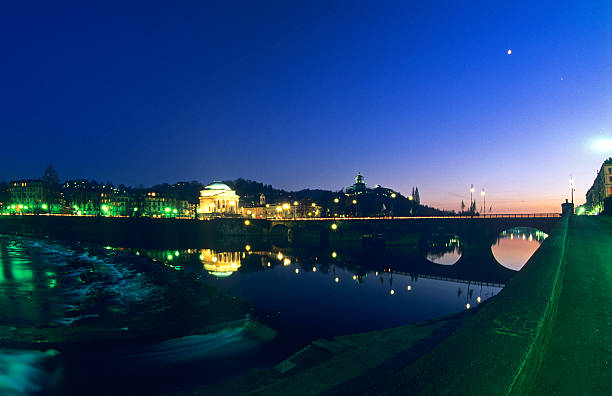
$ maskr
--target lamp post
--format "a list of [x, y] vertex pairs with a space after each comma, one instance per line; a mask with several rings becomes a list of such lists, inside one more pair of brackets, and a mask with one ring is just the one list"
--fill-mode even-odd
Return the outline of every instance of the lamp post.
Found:
[[486, 216], [486, 202], [485, 189], [483, 188], [481, 192], [481, 194], [483, 198], [483, 212]]
[[572, 205], [574, 203], [573, 194], [575, 190], [575, 182], [572, 176], [570, 176], [569, 184], [571, 192], [571, 201]]
[[471, 184], [470, 191], [470, 211], [472, 211], [473, 195], [473, 194], [475, 190], [473, 184]]

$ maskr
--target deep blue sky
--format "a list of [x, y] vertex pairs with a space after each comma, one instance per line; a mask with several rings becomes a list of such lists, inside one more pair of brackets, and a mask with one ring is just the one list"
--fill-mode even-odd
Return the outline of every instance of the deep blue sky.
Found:
[[469, 200], [469, 185], [487, 189], [487, 200], [497, 212], [520, 210], [558, 210], [558, 203], [569, 194], [568, 175], [576, 177], [577, 199], [581, 203], [603, 159], [612, 153], [591, 150], [592, 139], [612, 136], [612, 10], [609, 0], [597, 1], [339, 2], [193, 2], [98, 2], [98, 6], [61, 2], [3, 4], [0, 14], [0, 124], [3, 148], [0, 158], [0, 180], [39, 177], [50, 162], [62, 179], [87, 178], [135, 185], [177, 181], [249, 178], [289, 189], [314, 188], [338, 189], [349, 185], [359, 170], [369, 185], [379, 184], [407, 193], [417, 185], [424, 203], [458, 210], [461, 200]]

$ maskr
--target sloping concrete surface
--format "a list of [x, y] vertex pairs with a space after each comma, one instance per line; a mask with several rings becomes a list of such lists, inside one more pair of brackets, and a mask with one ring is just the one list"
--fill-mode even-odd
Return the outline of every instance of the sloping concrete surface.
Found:
[[584, 216], [573, 216], [570, 222], [564, 280], [556, 317], [552, 324], [552, 330], [548, 348], [543, 360], [531, 394], [536, 395], [612, 395], [612, 218]]

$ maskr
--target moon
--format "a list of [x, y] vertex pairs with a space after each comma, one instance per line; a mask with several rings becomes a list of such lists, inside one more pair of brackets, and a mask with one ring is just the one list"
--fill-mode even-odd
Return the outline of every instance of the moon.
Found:
[[507, 52], [508, 55], [511, 55], [512, 54], [512, 50], [510, 49], [508, 49]]

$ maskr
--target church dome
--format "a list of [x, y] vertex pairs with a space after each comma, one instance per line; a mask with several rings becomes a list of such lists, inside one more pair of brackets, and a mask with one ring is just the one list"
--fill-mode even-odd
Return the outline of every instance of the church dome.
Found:
[[231, 191], [231, 188], [222, 182], [216, 181], [210, 184], [205, 187], [206, 190], [220, 190]]

